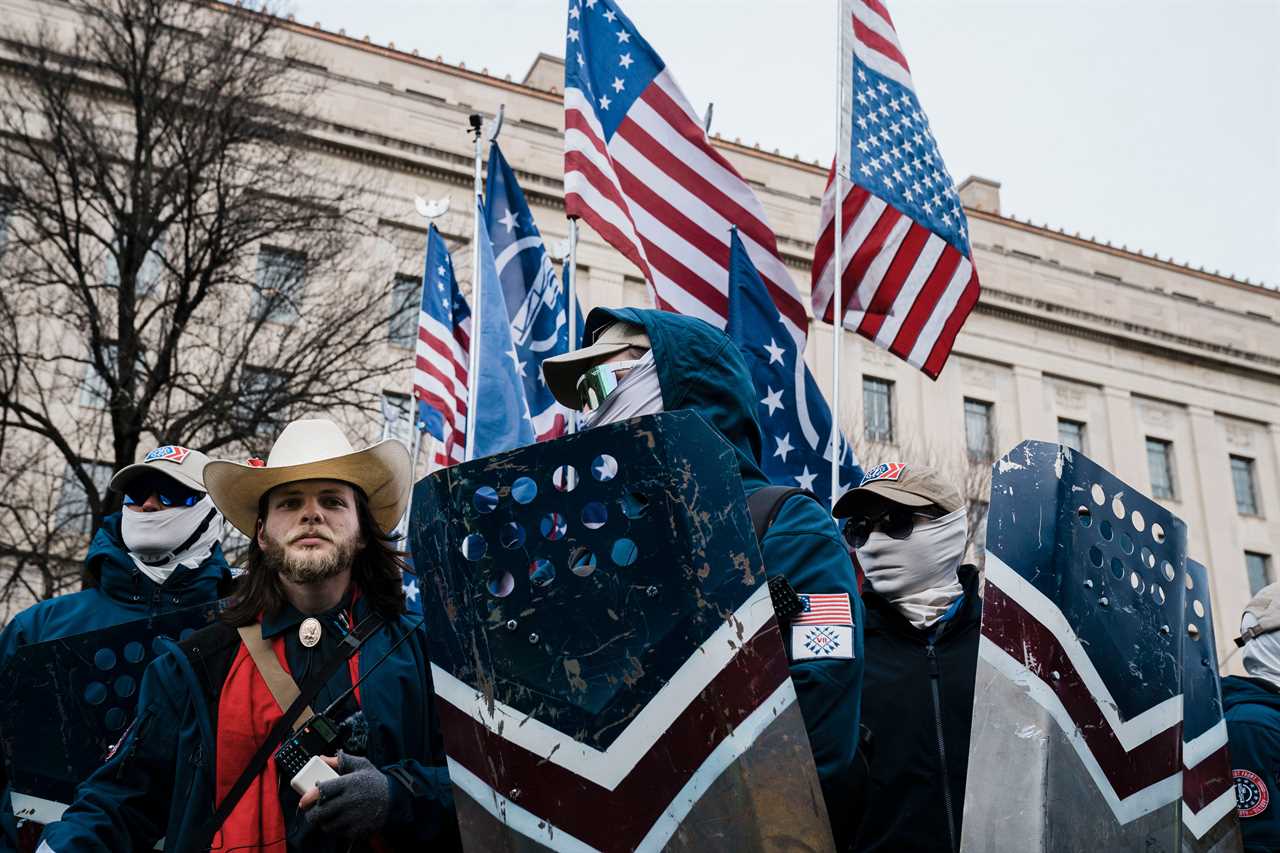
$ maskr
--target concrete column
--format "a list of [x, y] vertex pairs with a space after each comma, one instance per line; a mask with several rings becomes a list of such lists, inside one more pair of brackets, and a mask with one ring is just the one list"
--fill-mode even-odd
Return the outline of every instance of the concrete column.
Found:
[[[1220, 660], [1228, 651], [1238, 625], [1238, 617], [1250, 597], [1242, 552], [1238, 547], [1238, 522], [1227, 452], [1213, 411], [1193, 405], [1188, 411], [1192, 443], [1191, 456], [1195, 461], [1195, 480], [1184, 478], [1182, 499], [1190, 506], [1194, 500], [1199, 502], [1206, 530], [1189, 531], [1189, 556], [1204, 561], [1209, 571], [1215, 632]], [[1195, 553], [1201, 547], [1208, 552]]]
[[1018, 413], [1019, 433], [1014, 442], [1005, 442], [1011, 446], [1018, 441], [1029, 439], [1057, 442], [1057, 426], [1050, 407], [1046, 401], [1046, 391], [1041, 370], [1021, 365], [1014, 365], [1013, 370]]
[[1132, 400], [1129, 391], [1110, 387], [1103, 387], [1107, 417], [1107, 434], [1111, 448], [1112, 472], [1135, 487], [1149, 492], [1150, 480], [1146, 464], [1145, 444], [1134, 415]]

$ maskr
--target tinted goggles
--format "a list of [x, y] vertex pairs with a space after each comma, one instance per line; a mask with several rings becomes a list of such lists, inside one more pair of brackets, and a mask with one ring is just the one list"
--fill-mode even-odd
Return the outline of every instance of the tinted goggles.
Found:
[[918, 519], [930, 520], [937, 517], [936, 512], [923, 511], [918, 508], [896, 506], [851, 519], [844, 525], [844, 537], [851, 547], [857, 549], [865, 546], [872, 532], [879, 530], [894, 540], [905, 540], [911, 536]]
[[619, 374], [639, 366], [642, 361], [637, 359], [600, 364], [589, 369], [580, 376], [577, 382], [577, 390], [580, 407], [583, 411], [592, 411], [600, 406], [604, 401], [618, 386], [620, 381]]
[[125, 506], [142, 505], [152, 494], [156, 496], [161, 505], [167, 508], [193, 506], [204, 497], [204, 493], [193, 490], [167, 477], [157, 476], [155, 477], [137, 477], [123, 488], [123, 502]]

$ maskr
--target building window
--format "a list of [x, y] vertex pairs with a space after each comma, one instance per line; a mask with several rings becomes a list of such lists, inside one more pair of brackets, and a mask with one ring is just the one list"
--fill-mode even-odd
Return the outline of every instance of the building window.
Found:
[[421, 280], [408, 275], [395, 275], [391, 292], [391, 307], [388, 339], [391, 344], [411, 349], [415, 346], [420, 308]]
[[1254, 476], [1254, 460], [1245, 457], [1231, 456], [1230, 461], [1236, 503], [1238, 512], [1245, 515], [1260, 515]]
[[893, 443], [893, 382], [871, 377], [863, 377], [864, 437], [872, 442]]
[[1251, 595], [1255, 594], [1262, 588], [1270, 583], [1270, 557], [1265, 554], [1245, 551], [1247, 574]]
[[1176, 499], [1176, 486], [1173, 465], [1172, 442], [1148, 437], [1146, 441], [1147, 456], [1153, 497], [1161, 499]]
[[280, 414], [284, 409], [284, 397], [286, 393], [286, 376], [277, 370], [246, 366], [242, 373], [240, 392], [233, 408], [233, 420], [247, 433], [260, 435], [273, 433], [283, 425]]
[[302, 253], [264, 246], [259, 250], [254, 291], [253, 316], [255, 320], [263, 319], [273, 322], [292, 322], [300, 316], [299, 304], [305, 282], [306, 258]]
[[[61, 488], [55, 510], [55, 522], [59, 531], [86, 534], [92, 532], [92, 508], [83, 483], [77, 475], [73, 466], [69, 462], [64, 470]], [[85, 469], [94, 485], [100, 500], [106, 495], [113, 472], [112, 466], [106, 463], [82, 460], [81, 464]]]
[[396, 392], [383, 392], [382, 397], [382, 411], [384, 422], [384, 438], [390, 437], [399, 439], [407, 445], [412, 447], [412, 408], [410, 395]]
[[1085, 423], [1068, 419], [1058, 419], [1058, 430], [1059, 444], [1081, 453], [1085, 453], [1086, 427]]
[[994, 458], [993, 403], [966, 398], [964, 404], [966, 444], [970, 460], [974, 462], [989, 462]]

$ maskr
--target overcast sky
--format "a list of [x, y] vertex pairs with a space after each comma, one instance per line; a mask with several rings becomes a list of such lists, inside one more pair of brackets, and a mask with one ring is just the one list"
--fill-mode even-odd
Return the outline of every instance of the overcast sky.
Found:
[[[950, 172], [959, 180], [973, 173], [1001, 181], [1003, 212], [1197, 265], [1280, 287], [1280, 0], [1004, 0], [889, 1], [918, 92]], [[697, 110], [714, 101], [714, 132], [828, 163], [835, 136], [833, 0], [620, 0], [625, 11], [665, 61]], [[563, 56], [566, 0], [293, 0], [298, 20], [388, 43], [520, 80], [540, 50]]]

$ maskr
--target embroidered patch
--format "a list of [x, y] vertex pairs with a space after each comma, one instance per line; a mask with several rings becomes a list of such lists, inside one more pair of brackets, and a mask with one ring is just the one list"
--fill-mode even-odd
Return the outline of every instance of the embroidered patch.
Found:
[[156, 448], [145, 455], [143, 461], [148, 462], [156, 460], [170, 461], [176, 464], [180, 464], [186, 459], [190, 452], [189, 448], [171, 445], [167, 445]]
[[792, 620], [792, 625], [830, 625], [834, 624], [845, 625], [853, 625], [851, 602], [848, 593], [799, 593], [798, 596], [802, 610]]
[[865, 473], [864, 477], [860, 483], [860, 486], [871, 482], [884, 480], [895, 481], [899, 480], [906, 471], [907, 467], [905, 463], [883, 463]]
[[854, 659], [853, 637], [853, 627], [849, 625], [811, 625], [799, 626], [793, 625], [791, 632], [791, 659], [795, 661], [813, 659]]
[[1233, 773], [1239, 818], [1250, 818], [1255, 817], [1265, 811], [1269, 805], [1269, 792], [1261, 777], [1251, 771], [1243, 769], [1234, 769]]

